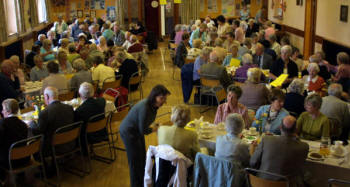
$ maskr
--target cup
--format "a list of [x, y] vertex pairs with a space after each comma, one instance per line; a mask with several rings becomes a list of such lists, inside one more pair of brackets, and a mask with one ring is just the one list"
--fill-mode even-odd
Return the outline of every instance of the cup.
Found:
[[330, 143], [330, 138], [328, 137], [321, 137], [321, 141], [319, 153], [323, 156], [328, 156], [330, 153], [329, 147]]
[[341, 141], [335, 141], [335, 144], [332, 148], [332, 152], [336, 155], [343, 155], [344, 151], [342, 144], [343, 146], [343, 142]]
[[250, 127], [249, 130], [249, 134], [256, 134], [256, 131], [257, 133], [256, 127]]

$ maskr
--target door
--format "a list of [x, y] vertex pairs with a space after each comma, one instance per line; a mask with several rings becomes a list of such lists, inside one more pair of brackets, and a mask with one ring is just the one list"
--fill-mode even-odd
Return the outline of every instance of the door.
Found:
[[[158, 39], [160, 35], [160, 8], [159, 1], [157, 0], [144, 0], [145, 14], [145, 25], [147, 30], [150, 31], [154, 32], [157, 38]], [[157, 5], [155, 8], [154, 5]], [[153, 7], [152, 5], [153, 3]]]

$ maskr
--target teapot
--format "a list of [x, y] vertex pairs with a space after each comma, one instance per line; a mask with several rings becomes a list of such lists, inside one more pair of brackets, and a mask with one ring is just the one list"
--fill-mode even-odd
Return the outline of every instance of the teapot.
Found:
[[334, 155], [339, 156], [340, 156], [344, 155], [345, 151], [344, 147], [343, 146], [343, 142], [341, 141], [335, 141], [335, 145], [331, 147], [331, 151], [332, 151]]

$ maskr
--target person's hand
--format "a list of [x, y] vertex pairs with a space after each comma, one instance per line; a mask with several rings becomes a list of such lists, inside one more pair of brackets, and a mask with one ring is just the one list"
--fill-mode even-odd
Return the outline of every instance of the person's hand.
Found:
[[272, 136], [273, 136], [273, 133], [269, 132], [265, 132], [265, 135]]
[[152, 132], [156, 132], [157, 131], [159, 127], [159, 123], [156, 123], [151, 126]]

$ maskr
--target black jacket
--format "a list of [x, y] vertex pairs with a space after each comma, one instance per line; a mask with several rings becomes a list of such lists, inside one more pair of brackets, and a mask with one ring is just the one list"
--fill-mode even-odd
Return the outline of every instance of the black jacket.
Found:
[[123, 76], [121, 84], [124, 87], [128, 89], [129, 80], [132, 74], [138, 72], [138, 68], [137, 64], [134, 60], [130, 59], [127, 59], [123, 61], [121, 66], [119, 68], [119, 73], [118, 71], [117, 75], [121, 75]]

